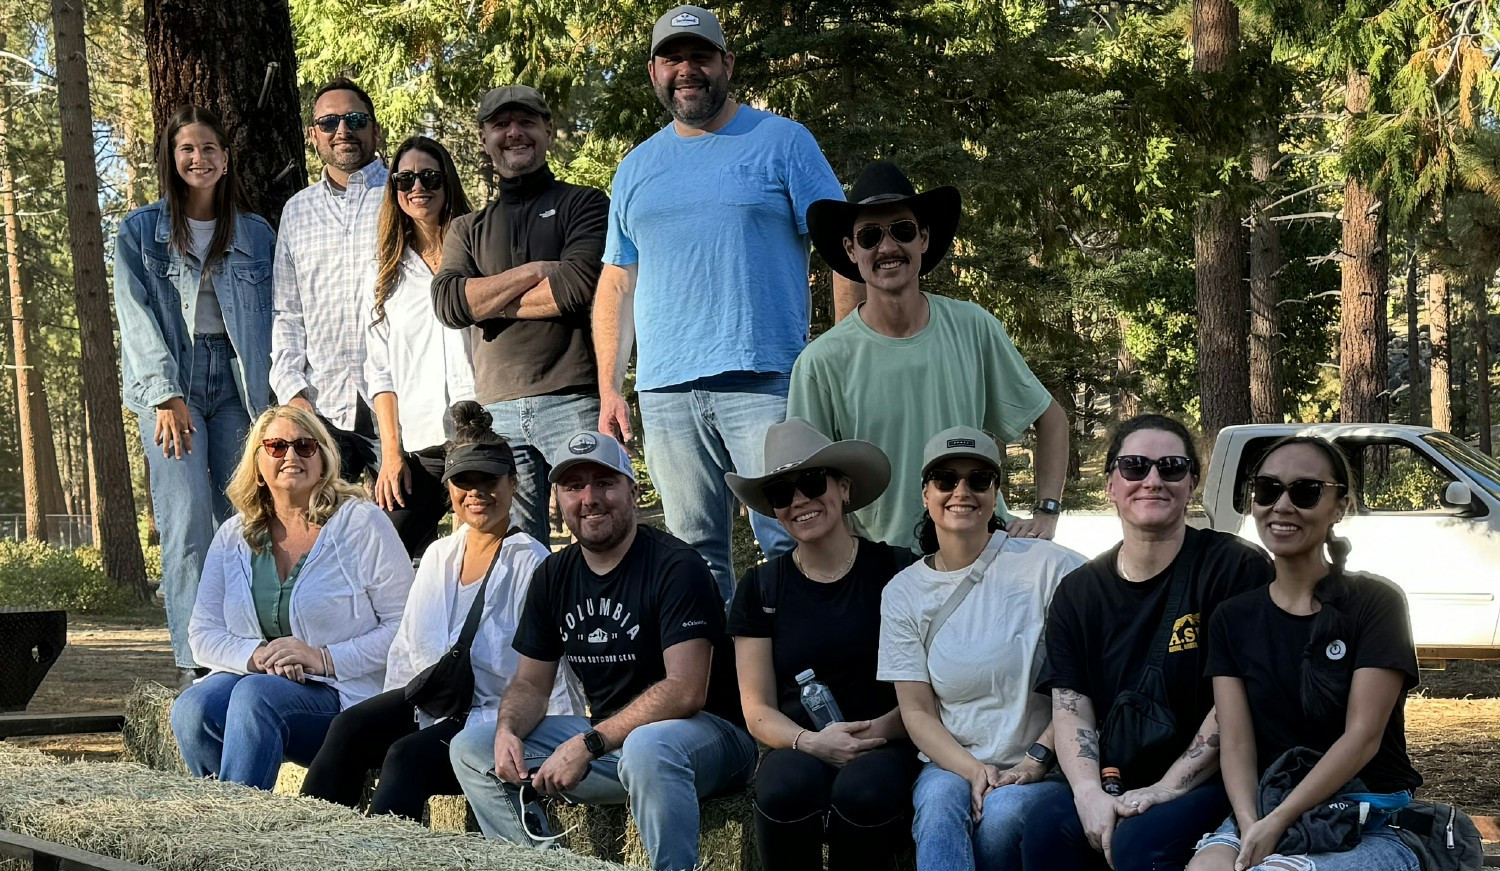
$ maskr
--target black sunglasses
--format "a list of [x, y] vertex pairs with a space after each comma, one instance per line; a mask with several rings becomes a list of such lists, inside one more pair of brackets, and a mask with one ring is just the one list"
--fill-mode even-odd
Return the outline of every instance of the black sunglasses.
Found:
[[1253, 501], [1261, 507], [1270, 507], [1276, 504], [1283, 493], [1287, 494], [1293, 506], [1300, 509], [1311, 509], [1320, 502], [1324, 488], [1335, 487], [1340, 497], [1348, 491], [1347, 486], [1336, 482], [1305, 478], [1286, 483], [1276, 478], [1262, 475], [1251, 478], [1251, 490]]
[[342, 114], [329, 114], [313, 119], [313, 125], [325, 134], [331, 134], [337, 131], [341, 122], [345, 124], [350, 132], [356, 132], [362, 130], [373, 120], [370, 114], [358, 111]]
[[916, 239], [919, 233], [919, 226], [914, 220], [904, 219], [893, 222], [887, 226], [871, 225], [859, 228], [855, 233], [854, 238], [857, 244], [862, 248], [868, 250], [876, 248], [887, 233], [897, 242], [903, 244], [910, 243]]
[[982, 468], [972, 470], [965, 477], [952, 470], [939, 468], [931, 470], [924, 475], [924, 482], [930, 482], [938, 490], [945, 493], [954, 491], [960, 480], [966, 480], [970, 490], [976, 493], [986, 492], [997, 483], [998, 475], [994, 470]]
[[824, 495], [828, 487], [829, 470], [821, 468], [804, 470], [794, 478], [780, 478], [762, 485], [762, 492], [771, 508], [778, 510], [787, 508], [793, 503], [795, 496], [794, 490], [799, 491], [809, 499], [816, 499]]
[[319, 443], [315, 438], [304, 437], [289, 441], [284, 439], [266, 439], [262, 441], [262, 447], [274, 458], [279, 459], [284, 458], [289, 448], [293, 449], [299, 457], [308, 458], [318, 451]]
[[390, 180], [399, 191], [406, 193], [413, 191], [416, 182], [420, 181], [423, 188], [429, 192], [442, 190], [445, 182], [445, 176], [440, 170], [432, 169], [417, 171], [406, 170], [394, 173], [389, 176]]
[[1115, 458], [1106, 472], [1117, 469], [1123, 479], [1134, 482], [1145, 480], [1153, 466], [1157, 469], [1160, 479], [1165, 482], [1177, 482], [1183, 480], [1190, 472], [1194, 471], [1194, 463], [1189, 457], [1174, 455], [1152, 458], [1139, 455], [1122, 455]]

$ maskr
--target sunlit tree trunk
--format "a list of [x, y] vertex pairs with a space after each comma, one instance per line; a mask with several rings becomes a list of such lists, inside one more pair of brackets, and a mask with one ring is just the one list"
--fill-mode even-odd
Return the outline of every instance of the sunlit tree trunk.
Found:
[[[1254, 423], [1281, 423], [1284, 419], [1283, 383], [1281, 373], [1279, 312], [1281, 257], [1279, 231], [1267, 211], [1272, 198], [1267, 192], [1252, 207], [1249, 244], [1249, 310], [1250, 316], [1249, 355], [1251, 414]], [[1270, 180], [1277, 153], [1278, 136], [1274, 124], [1268, 124], [1257, 137], [1252, 158], [1252, 178], [1264, 188]]]
[[[1385, 307], [1388, 289], [1387, 228], [1381, 201], [1363, 179], [1352, 174], [1346, 181], [1342, 225], [1342, 263], [1340, 367], [1341, 371], [1340, 421], [1347, 422], [1384, 422], [1388, 420], [1387, 348]], [[1369, 108], [1371, 84], [1369, 76], [1351, 66], [1347, 75], [1346, 112], [1351, 118], [1362, 114]]]
[[1435, 429], [1453, 432], [1451, 392], [1450, 304], [1447, 278], [1441, 271], [1434, 269], [1428, 278], [1428, 313], [1431, 347], [1429, 396], [1430, 394], [1431, 424]]

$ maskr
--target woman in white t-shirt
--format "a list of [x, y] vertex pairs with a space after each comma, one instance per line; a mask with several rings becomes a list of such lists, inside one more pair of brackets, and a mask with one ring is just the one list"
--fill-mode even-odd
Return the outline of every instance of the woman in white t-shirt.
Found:
[[1008, 538], [995, 512], [1001, 455], [993, 438], [973, 427], [953, 427], [934, 436], [924, 449], [923, 497], [927, 512], [919, 537], [926, 557], [900, 573], [884, 588], [878, 678], [893, 682], [906, 729], [926, 762], [913, 789], [914, 825], [918, 871], [997, 871], [1019, 867], [1021, 825], [1028, 807], [1054, 793], [1068, 791], [1065, 780], [1047, 777], [1055, 759], [1047, 699], [1030, 691], [1043, 659], [1042, 629], [1049, 600], [1064, 575], [1085, 562], [1079, 554], [1045, 540]]
[[451, 156], [441, 144], [423, 135], [406, 139], [395, 151], [380, 213], [375, 257], [365, 278], [373, 304], [360, 307], [366, 339], [365, 379], [379, 430], [381, 465], [372, 496], [386, 511], [411, 556], [416, 556], [435, 538], [439, 521], [447, 512], [447, 498], [439, 479], [443, 473], [443, 443], [452, 433], [444, 429], [445, 411], [455, 402], [475, 398], [467, 330], [450, 330], [438, 321], [432, 302], [430, 285], [441, 263], [444, 234], [454, 218], [471, 212]]
[[[379, 783], [370, 805], [371, 815], [392, 814], [419, 821], [429, 796], [461, 793], [449, 762], [448, 743], [468, 721], [494, 721], [501, 696], [514, 675], [519, 658], [511, 643], [534, 569], [549, 555], [545, 546], [510, 526], [510, 509], [515, 486], [515, 460], [510, 444], [493, 432], [490, 414], [473, 401], [459, 402], [450, 410], [455, 437], [448, 447], [446, 469], [441, 477], [451, 498], [457, 529], [426, 548], [386, 661], [385, 691], [337, 715], [303, 783], [302, 793], [351, 806], [358, 804], [369, 769], [380, 769]], [[414, 677], [441, 659], [457, 642], [472, 607], [481, 608], [470, 654], [474, 685], [471, 704], [464, 714], [439, 720], [406, 700], [406, 687]], [[582, 715], [582, 695], [567, 667], [559, 670], [547, 714]]]

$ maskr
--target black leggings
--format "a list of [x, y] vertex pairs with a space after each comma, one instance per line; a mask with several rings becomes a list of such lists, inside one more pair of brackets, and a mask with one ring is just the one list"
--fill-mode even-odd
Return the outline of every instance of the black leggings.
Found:
[[414, 559], [420, 556], [437, 537], [438, 525], [451, 508], [447, 487], [441, 481], [444, 464], [443, 448], [438, 446], [415, 453], [405, 453], [405, 464], [411, 476], [411, 490], [404, 494], [405, 505], [385, 513], [398, 533], [409, 556]]
[[418, 731], [413, 706], [405, 701], [403, 688], [382, 693], [341, 712], [331, 723], [321, 749], [311, 764], [302, 787], [302, 794], [353, 807], [358, 805], [369, 769], [380, 769], [379, 782], [370, 806], [370, 815], [392, 814], [421, 822], [428, 797], [461, 793], [461, 788], [454, 775], [449, 758], [449, 742], [464, 725], [456, 719], [444, 720]]
[[762, 867], [779, 871], [821, 871], [825, 825], [829, 854], [829, 871], [847, 871], [890, 868], [897, 852], [909, 842], [913, 783], [922, 765], [911, 742], [900, 741], [862, 755], [840, 769], [809, 754], [788, 749], [772, 750], [763, 758], [755, 778], [757, 842]]

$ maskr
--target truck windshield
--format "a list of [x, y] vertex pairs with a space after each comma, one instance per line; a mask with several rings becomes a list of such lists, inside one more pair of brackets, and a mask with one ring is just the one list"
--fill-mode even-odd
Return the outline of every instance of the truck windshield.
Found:
[[1471, 482], [1483, 489], [1496, 499], [1500, 499], [1500, 462], [1477, 451], [1461, 440], [1447, 433], [1430, 433], [1422, 436], [1423, 440], [1427, 442], [1446, 458], [1465, 470]]

